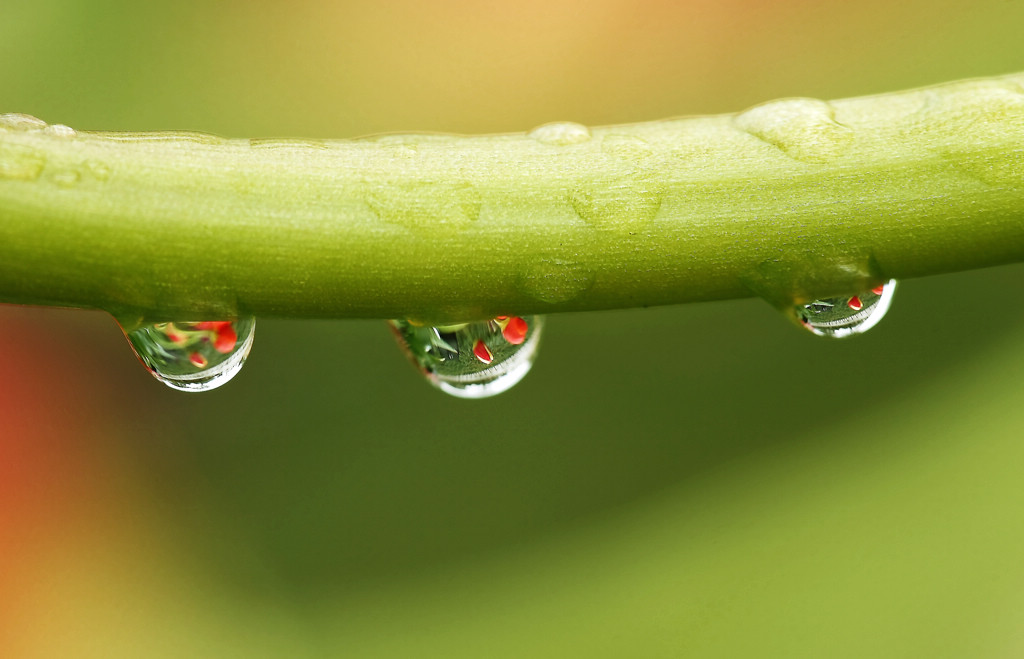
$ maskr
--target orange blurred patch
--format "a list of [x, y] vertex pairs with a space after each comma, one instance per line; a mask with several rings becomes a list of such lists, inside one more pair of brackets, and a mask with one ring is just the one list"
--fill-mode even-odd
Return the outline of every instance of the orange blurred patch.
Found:
[[[45, 574], [37, 559], [60, 547], [67, 557], [73, 553], [72, 539], [77, 529], [102, 517], [108, 504], [115, 499], [108, 487], [111, 465], [104, 458], [108, 448], [102, 440], [114, 415], [103, 404], [96, 378], [91, 375], [96, 365], [88, 354], [88, 336], [83, 344], [73, 340], [78, 325], [69, 312], [0, 307], [0, 421], [0, 611], [0, 649], [11, 646], [2, 636], [23, 626], [15, 622], [33, 614], [23, 607], [23, 598]], [[69, 319], [67, 325], [48, 327], [53, 318]]]

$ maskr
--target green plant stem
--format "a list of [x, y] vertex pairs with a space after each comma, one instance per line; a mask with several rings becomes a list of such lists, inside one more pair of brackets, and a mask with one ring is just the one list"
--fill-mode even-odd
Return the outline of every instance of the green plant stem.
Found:
[[0, 302], [107, 309], [116, 315], [166, 319], [205, 319], [247, 314], [298, 317], [409, 317], [429, 321], [460, 321], [508, 313], [542, 313], [668, 304], [758, 295], [776, 304], [859, 291], [889, 278], [908, 278], [1024, 260], [1024, 73], [885, 95], [829, 102], [798, 98], [771, 102], [736, 115], [686, 118], [587, 130], [577, 125], [547, 126], [528, 134], [471, 137], [406, 135], [347, 140], [231, 140], [193, 133], [79, 133], [12, 114], [0, 119]]

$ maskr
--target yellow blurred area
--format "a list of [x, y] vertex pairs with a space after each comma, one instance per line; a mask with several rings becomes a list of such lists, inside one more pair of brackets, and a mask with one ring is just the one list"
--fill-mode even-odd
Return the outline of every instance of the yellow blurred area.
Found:
[[[0, 309], [0, 657], [354, 656], [519, 657], [1014, 657], [1024, 653], [1022, 433], [1022, 265], [902, 283], [889, 317], [865, 337], [832, 343], [801, 334], [758, 300], [552, 317], [535, 371], [514, 390], [488, 402], [448, 399], [416, 379], [381, 322], [260, 321], [252, 358], [235, 382], [206, 395], [179, 394], [157, 384], [139, 367], [112, 320], [92, 311]], [[659, 2], [251, 2], [144, 4], [113, 0], [10, 0], [0, 7], [0, 112], [24, 112], [84, 130], [193, 129], [233, 136], [343, 137], [386, 131], [511, 132], [561, 118], [595, 124], [737, 110], [777, 96], [843, 97], [1024, 69], [1024, 2], [746, 0]]]

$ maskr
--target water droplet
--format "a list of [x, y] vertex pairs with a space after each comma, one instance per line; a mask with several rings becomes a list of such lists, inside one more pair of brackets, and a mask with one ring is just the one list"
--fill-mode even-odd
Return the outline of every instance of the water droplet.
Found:
[[590, 130], [584, 125], [572, 122], [557, 122], [543, 125], [536, 128], [529, 132], [528, 136], [544, 144], [556, 146], [565, 146], [582, 143], [590, 140], [591, 136]]
[[30, 115], [17, 113], [7, 113], [5, 114], [0, 114], [0, 129], [7, 129], [17, 131], [24, 131], [41, 130], [47, 127], [46, 122]]
[[191, 392], [211, 390], [225, 384], [239, 372], [250, 352], [254, 336], [255, 318], [249, 318], [230, 321], [166, 322], [145, 325], [132, 331], [125, 331], [125, 335], [139, 359], [155, 378], [174, 389]]
[[189, 131], [160, 131], [158, 132], [110, 132], [102, 134], [102, 138], [109, 141], [139, 143], [186, 142], [198, 144], [217, 145], [227, 143], [227, 139], [219, 136]]
[[62, 170], [54, 173], [51, 178], [52, 178], [53, 183], [60, 187], [67, 188], [73, 187], [80, 181], [81, 177], [80, 173], [75, 170]]
[[248, 140], [251, 147], [255, 149], [290, 149], [307, 150], [314, 149], [319, 150], [328, 149], [329, 146], [325, 140], [311, 139], [273, 138], [252, 138]]
[[43, 132], [49, 135], [66, 139], [74, 138], [77, 134], [75, 130], [66, 125], [60, 124], [54, 124], [45, 127]]
[[106, 181], [111, 176], [111, 170], [109, 166], [99, 161], [86, 161], [84, 165], [86, 172], [98, 181]]
[[[936, 140], [931, 148], [944, 157], [949, 165], [969, 177], [989, 186], [1017, 186], [1024, 178], [1024, 153], [1017, 149], [1001, 153], [1000, 157], [978, 156], [1009, 143], [1020, 143], [1024, 138], [1024, 98], [1015, 85], [994, 81], [970, 81], [938, 88], [926, 106], [912, 125], [915, 140]], [[957, 140], [947, 140], [944, 136], [955, 133]]]
[[496, 395], [509, 389], [523, 379], [533, 365], [542, 328], [542, 317], [500, 316], [487, 321], [433, 327], [400, 320], [391, 320], [390, 324], [399, 342], [413, 363], [426, 377], [431, 384], [445, 393], [461, 398], [483, 398]]
[[756, 106], [737, 115], [734, 120], [737, 127], [755, 137], [778, 148], [791, 158], [810, 163], [825, 163], [843, 154], [853, 142], [853, 131], [835, 120], [835, 110], [828, 102], [807, 98], [794, 98], [774, 101]]
[[665, 187], [651, 172], [637, 171], [596, 187], [575, 189], [570, 194], [569, 201], [579, 217], [594, 228], [625, 234], [643, 231], [654, 219], [661, 207], [665, 192]]
[[480, 196], [471, 184], [463, 182], [410, 181], [393, 183], [370, 193], [367, 198], [368, 207], [382, 220], [425, 235], [442, 235], [448, 232], [464, 230], [479, 219], [482, 206]]
[[8, 144], [0, 143], [0, 178], [24, 181], [31, 181], [37, 179], [43, 170], [46, 163], [44, 156], [28, 146], [16, 144]]
[[896, 286], [896, 279], [856, 295], [821, 299], [795, 306], [792, 311], [798, 322], [814, 334], [833, 338], [841, 338], [863, 333], [875, 326], [885, 315], [890, 306]]

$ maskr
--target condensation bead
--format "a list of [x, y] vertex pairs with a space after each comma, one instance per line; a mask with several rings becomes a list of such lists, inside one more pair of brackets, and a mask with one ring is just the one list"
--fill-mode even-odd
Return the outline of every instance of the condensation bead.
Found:
[[572, 122], [556, 122], [540, 126], [529, 132], [528, 136], [544, 144], [555, 146], [568, 146], [589, 141], [591, 137], [591, 132], [586, 126]]
[[240, 371], [251, 349], [254, 335], [255, 318], [248, 318], [226, 321], [166, 322], [147, 325], [124, 333], [138, 358], [156, 379], [177, 390], [193, 392], [210, 390], [225, 384]]
[[404, 320], [391, 320], [390, 324], [398, 341], [412, 362], [431, 384], [445, 393], [461, 398], [485, 398], [504, 392], [522, 380], [530, 370], [534, 362], [542, 327], [542, 317], [500, 316], [487, 321], [440, 326], [427, 326]]
[[875, 326], [884, 317], [890, 306], [896, 287], [895, 279], [857, 295], [819, 299], [809, 303], [796, 305], [793, 309], [793, 313], [800, 324], [816, 335], [834, 338], [842, 338], [863, 333]]

